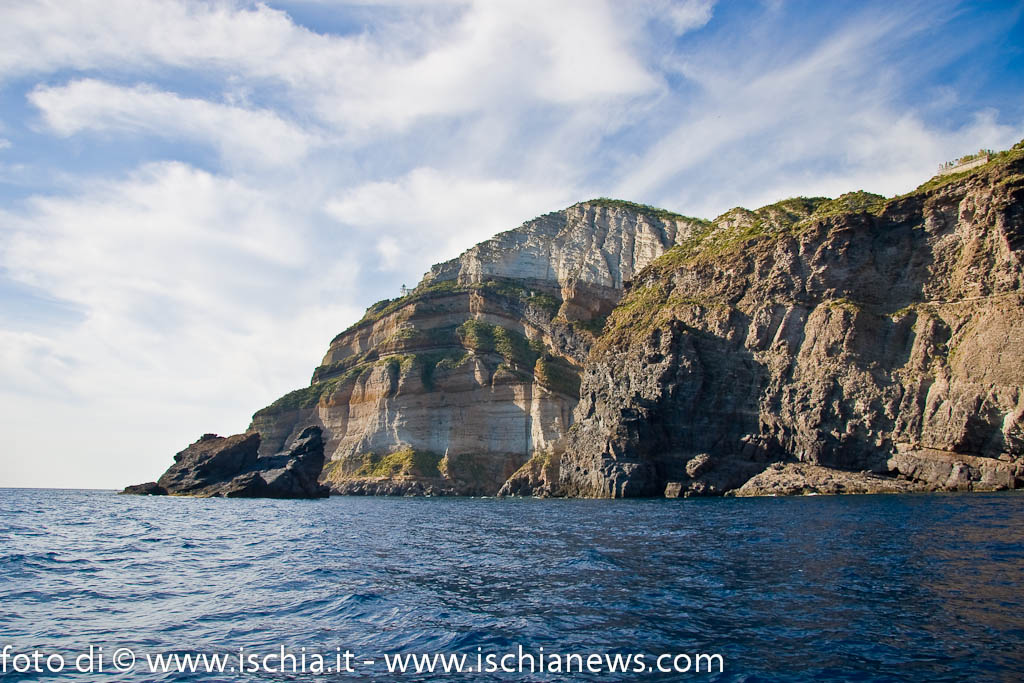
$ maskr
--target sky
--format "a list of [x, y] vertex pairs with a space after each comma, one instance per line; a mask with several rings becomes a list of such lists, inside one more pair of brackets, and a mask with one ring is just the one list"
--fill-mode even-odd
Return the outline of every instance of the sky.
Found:
[[660, 0], [630, 2], [558, 0], [199, 2], [188, 0], [2, 0], [0, 4], [0, 487], [118, 488], [158, 477], [176, 452], [206, 432], [232, 434], [246, 430], [253, 412], [288, 391], [306, 385], [332, 337], [360, 317], [366, 306], [416, 283], [429, 266], [535, 216], [598, 196], [618, 197], [710, 219], [737, 205], [755, 208], [790, 196], [830, 196], [861, 189], [887, 195], [906, 193], [934, 174], [937, 164], [983, 148], [1005, 149], [1024, 137], [1024, 2], [843, 2]]

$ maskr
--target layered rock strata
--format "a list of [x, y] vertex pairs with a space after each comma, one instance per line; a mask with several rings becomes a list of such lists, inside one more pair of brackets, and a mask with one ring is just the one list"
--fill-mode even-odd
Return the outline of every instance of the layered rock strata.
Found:
[[434, 267], [410, 295], [372, 305], [363, 319], [334, 339], [308, 387], [289, 394], [254, 415], [250, 430], [262, 434], [261, 453], [285, 449], [304, 425], [315, 424], [324, 430], [328, 462], [321, 478], [334, 492], [349, 494], [423, 494], [494, 495], [517, 470], [536, 455], [561, 452], [578, 398], [580, 372], [596, 332], [621, 296], [624, 283], [668, 249], [706, 227], [705, 222], [626, 202], [596, 200], [540, 217], [470, 249], [458, 258]]

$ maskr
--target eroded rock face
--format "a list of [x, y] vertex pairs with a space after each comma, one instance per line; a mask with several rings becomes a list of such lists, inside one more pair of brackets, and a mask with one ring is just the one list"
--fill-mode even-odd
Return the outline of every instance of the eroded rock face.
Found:
[[292, 393], [255, 414], [250, 430], [262, 435], [262, 455], [286, 449], [303, 425], [316, 424], [323, 429], [328, 460], [321, 479], [339, 494], [494, 495], [532, 456], [561, 451], [578, 397], [580, 369], [603, 319], [621, 297], [622, 283], [703, 223], [623, 202], [591, 202], [549, 214], [474, 247], [456, 259], [434, 267], [410, 295], [371, 306], [363, 320], [333, 340], [309, 387]]
[[[835, 199], [798, 197], [753, 211], [737, 208], [707, 222], [624, 202], [597, 199], [528, 222], [431, 269], [413, 293], [373, 305], [363, 319], [333, 339], [309, 386], [290, 393], [255, 414], [248, 435], [196, 442], [160, 482], [137, 492], [217, 492], [209, 495], [267, 495], [267, 489], [312, 491], [310, 472], [337, 493], [361, 495], [511, 495], [620, 497], [1019, 489], [1024, 479], [1024, 146], [964, 175], [940, 179], [896, 200], [857, 192]], [[265, 467], [279, 454], [302, 449], [311, 424], [323, 434], [305, 465]]]
[[144, 495], [183, 495], [206, 497], [318, 498], [328, 496], [328, 490], [317, 482], [324, 462], [322, 437], [320, 427], [308, 427], [301, 432], [288, 451], [265, 457], [259, 457], [260, 435], [254, 432], [225, 437], [207, 434], [173, 457], [175, 462], [157, 482], [128, 487], [122, 493]]
[[[1024, 290], [1021, 285], [1024, 235], [1024, 161], [1017, 159], [888, 203], [851, 195], [866, 206], [836, 210], [819, 200], [791, 200], [767, 209], [796, 213], [789, 220], [766, 211], [727, 214], [698, 244], [675, 249], [638, 276], [597, 342], [582, 379], [581, 398], [560, 466], [559, 483], [562, 495], [605, 497], [683, 495], [901, 490], [989, 490], [1021, 487], [1024, 453]], [[819, 467], [847, 472], [830, 479]], [[803, 201], [803, 215], [791, 205]]]
[[435, 266], [424, 276], [423, 285], [451, 282], [469, 284], [494, 280], [514, 280], [524, 285], [555, 293], [561, 301], [561, 316], [569, 320], [587, 320], [606, 313], [619, 301], [624, 284], [671, 246], [687, 239], [706, 222], [623, 202], [597, 200], [582, 203], [528, 222], [519, 228], [502, 233], [468, 250], [458, 258]]

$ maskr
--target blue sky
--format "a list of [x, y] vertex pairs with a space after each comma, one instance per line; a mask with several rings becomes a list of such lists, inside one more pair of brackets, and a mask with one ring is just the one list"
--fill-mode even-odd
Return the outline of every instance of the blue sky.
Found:
[[738, 204], [752, 208], [794, 195], [830, 195], [860, 189], [891, 195], [914, 189], [942, 162], [983, 147], [1006, 148], [1024, 136], [1024, 2], [715, 2], [708, 0], [513, 2], [204, 2], [153, 0], [4, 2], [0, 19], [0, 486], [117, 487], [157, 477], [177, 451], [206, 431], [244, 431], [252, 412], [288, 390], [307, 384], [330, 339], [372, 303], [416, 282], [430, 265], [532, 217], [595, 196], [616, 196], [710, 219]]

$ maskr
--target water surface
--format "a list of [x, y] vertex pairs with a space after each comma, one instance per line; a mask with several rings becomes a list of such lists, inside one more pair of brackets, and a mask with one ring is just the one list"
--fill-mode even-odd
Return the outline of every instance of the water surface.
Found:
[[[388, 675], [380, 658], [385, 653], [479, 652], [504, 654], [517, 648], [564, 653], [721, 653], [726, 671], [702, 680], [1020, 680], [1024, 667], [1024, 496], [1017, 494], [936, 495], [649, 501], [335, 498], [322, 501], [213, 500], [119, 496], [109, 492], [0, 489], [0, 645], [74, 655], [93, 645], [110, 652], [125, 645], [137, 653], [271, 651], [281, 645], [334, 654], [339, 647], [376, 661], [345, 675], [76, 673], [6, 676], [13, 680], [436, 680], [444, 676]], [[683, 675], [474, 675], [451, 675], [448, 680], [683, 680]]]

